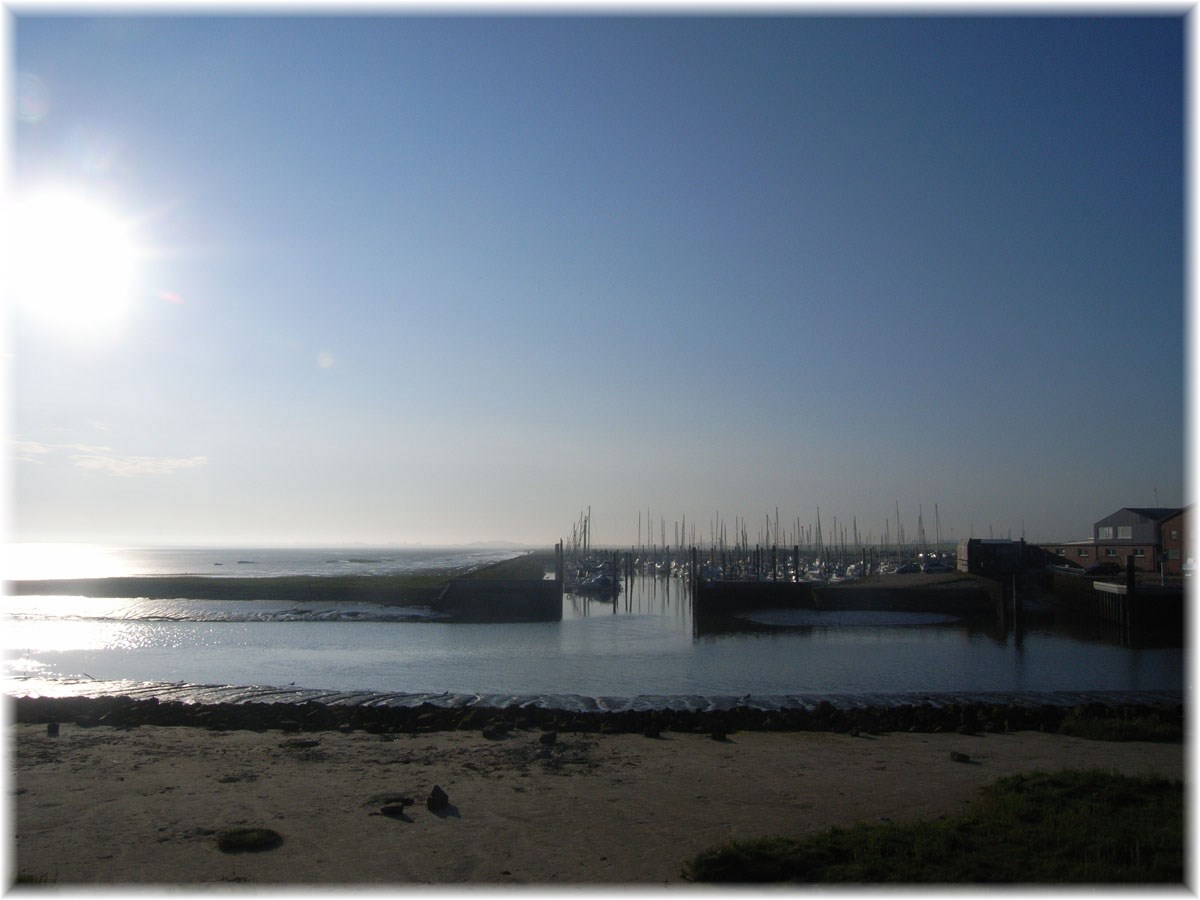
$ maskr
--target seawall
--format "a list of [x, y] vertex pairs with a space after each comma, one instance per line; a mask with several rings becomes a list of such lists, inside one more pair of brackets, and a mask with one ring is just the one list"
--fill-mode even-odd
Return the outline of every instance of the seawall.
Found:
[[722, 581], [697, 583], [695, 595], [695, 611], [700, 614], [734, 614], [744, 611], [772, 608], [805, 608], [823, 610], [855, 610], [925, 612], [971, 615], [996, 613], [1004, 596], [1002, 584], [982, 577], [958, 574], [941, 575], [892, 575], [820, 586], [804, 582], [769, 581], [748, 582]]
[[490, 578], [451, 579], [430, 606], [458, 622], [526, 622], [559, 621], [562, 617], [562, 583], [553, 580], [506, 579]]
[[368, 603], [386, 606], [425, 606], [455, 621], [544, 621], [561, 619], [561, 588], [558, 582], [544, 580], [544, 560], [523, 556], [471, 570], [393, 575], [306, 575], [263, 577], [186, 575], [109, 577], [105, 578], [8, 581], [4, 587], [14, 595], [77, 596], [100, 598], [141, 598], [159, 600], [281, 601], [291, 603]]

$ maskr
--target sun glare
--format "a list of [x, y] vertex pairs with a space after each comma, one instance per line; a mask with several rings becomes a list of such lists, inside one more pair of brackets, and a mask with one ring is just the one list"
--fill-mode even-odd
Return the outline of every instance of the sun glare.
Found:
[[86, 333], [115, 324], [126, 314], [133, 302], [140, 253], [130, 224], [102, 203], [86, 195], [65, 191], [47, 191], [17, 201], [12, 218], [14, 289], [20, 309], [58, 328]]

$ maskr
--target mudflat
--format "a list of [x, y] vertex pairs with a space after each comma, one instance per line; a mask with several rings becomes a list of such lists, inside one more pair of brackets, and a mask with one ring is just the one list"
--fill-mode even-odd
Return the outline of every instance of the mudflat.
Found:
[[[967, 807], [982, 786], [1007, 773], [1089, 768], [1183, 779], [1186, 752], [1181, 744], [1093, 741], [1034, 731], [982, 734], [900, 732], [857, 736], [824, 732], [735, 732], [722, 741], [703, 734], [663, 732], [661, 736], [516, 730], [485, 736], [477, 730], [384, 735], [352, 732], [215, 731], [190, 727], [143, 726], [127, 729], [63, 724], [53, 737], [45, 724], [11, 724], [9, 729], [15, 872], [57, 885], [124, 884], [382, 885], [392, 883], [463, 884], [657, 884], [682, 881], [682, 864], [703, 850], [730, 840], [773, 834], [802, 836], [834, 825], [953, 817]], [[217, 848], [217, 835], [234, 827], [269, 827], [283, 838], [272, 850], [230, 853]], [[430, 810], [426, 802], [436, 785], [446, 794], [444, 807]]]

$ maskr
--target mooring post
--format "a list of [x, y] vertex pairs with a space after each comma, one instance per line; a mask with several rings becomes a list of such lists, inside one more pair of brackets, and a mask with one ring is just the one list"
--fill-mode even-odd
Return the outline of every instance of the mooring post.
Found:
[[1131, 554], [1126, 556], [1126, 623], [1128, 627], [1132, 627], [1135, 615], [1134, 611], [1137, 601], [1136, 596], [1137, 592], [1136, 588], [1135, 557]]

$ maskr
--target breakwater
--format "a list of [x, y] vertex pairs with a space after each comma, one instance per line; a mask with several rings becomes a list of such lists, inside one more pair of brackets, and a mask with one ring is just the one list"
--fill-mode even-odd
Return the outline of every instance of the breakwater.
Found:
[[136, 576], [87, 579], [58, 579], [9, 582], [6, 586], [15, 595], [78, 596], [97, 598], [144, 598], [154, 600], [181, 599], [201, 600], [246, 601], [263, 600], [295, 603], [305, 601], [328, 603], [346, 601], [387, 605], [428, 605], [434, 602], [446, 584], [446, 575], [403, 575], [235, 577], [182, 575], [178, 576]]
[[882, 578], [827, 585], [815, 591], [815, 607], [824, 610], [883, 610], [903, 612], [929, 612], [964, 615], [995, 614], [1004, 598], [1003, 588], [997, 582], [976, 576], [948, 575], [893, 575]]
[[483, 578], [476, 579], [464, 578], [449, 581], [430, 604], [438, 613], [458, 622], [536, 622], [561, 620], [563, 592], [562, 581], [515, 579]]
[[701, 709], [651, 705], [581, 709], [546, 706], [531, 702], [492, 705], [461, 696], [405, 704], [399, 695], [394, 703], [336, 702], [190, 702], [154, 697], [136, 698], [125, 695], [96, 697], [18, 697], [13, 700], [15, 721], [33, 724], [71, 722], [82, 727], [132, 728], [144, 725], [200, 727], [216, 730], [351, 731], [385, 734], [457, 730], [503, 730], [534, 729], [579, 732], [640, 733], [655, 737], [665, 731], [723, 735], [752, 730], [858, 733], [917, 732], [1003, 733], [1024, 730], [1057, 731], [1067, 717], [1152, 721], [1183, 730], [1184, 708], [1181, 696], [1170, 692], [1132, 693], [1099, 693], [895, 696], [891, 698], [813, 698], [797, 705], [756, 707], [742, 703]]
[[982, 577], [954, 573], [943, 575], [889, 575], [829, 584], [803, 581], [715, 581], [697, 580], [694, 587], [695, 608], [698, 615], [731, 614], [768, 608], [791, 609], [921, 612], [957, 615], [996, 614], [1003, 600], [1005, 592], [999, 583]]
[[271, 601], [291, 603], [370, 604], [384, 606], [425, 607], [438, 614], [441, 621], [496, 622], [547, 621], [561, 619], [561, 587], [544, 579], [545, 567], [542, 557], [524, 556], [479, 567], [466, 567], [444, 571], [383, 575], [333, 575], [247, 576], [160, 575], [71, 579], [18, 580], [5, 584], [10, 594], [32, 596], [78, 596], [94, 598], [142, 598], [153, 600]]

